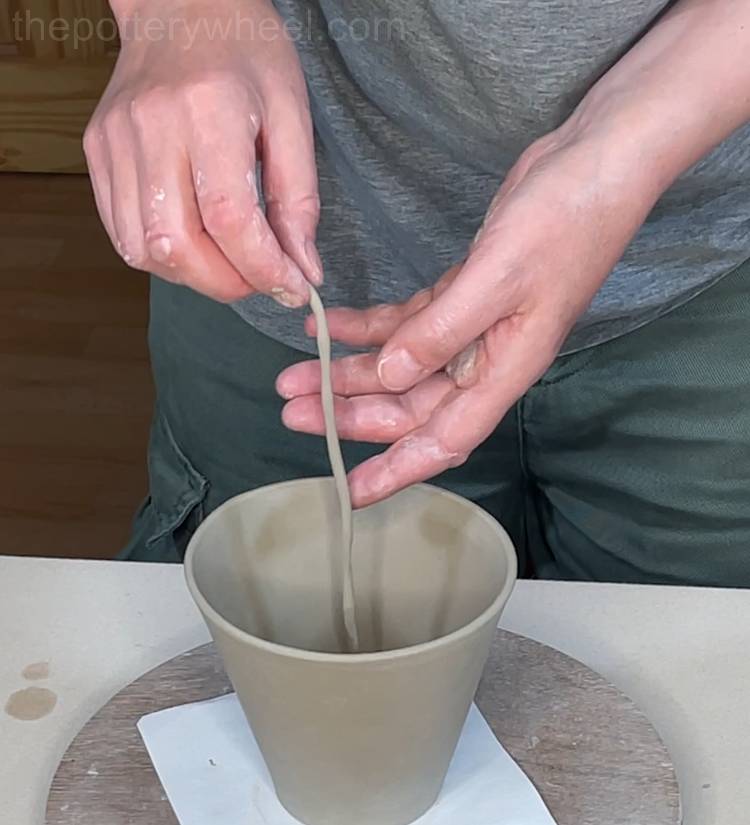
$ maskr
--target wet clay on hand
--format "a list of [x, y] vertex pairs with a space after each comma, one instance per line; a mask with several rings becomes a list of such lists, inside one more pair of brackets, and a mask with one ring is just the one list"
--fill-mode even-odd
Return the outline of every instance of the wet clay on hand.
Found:
[[359, 636], [356, 622], [352, 562], [353, 523], [351, 500], [346, 473], [335, 421], [334, 398], [331, 379], [331, 343], [323, 304], [316, 290], [310, 286], [310, 306], [316, 320], [317, 332], [317, 343], [321, 368], [321, 395], [329, 459], [336, 486], [341, 520], [341, 536], [343, 567], [343, 616], [347, 639], [348, 652], [354, 653], [359, 651]]

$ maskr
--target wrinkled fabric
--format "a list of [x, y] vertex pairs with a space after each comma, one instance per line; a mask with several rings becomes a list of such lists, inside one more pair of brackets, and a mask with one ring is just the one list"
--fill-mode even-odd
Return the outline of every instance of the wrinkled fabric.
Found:
[[[441, 475], [434, 482], [479, 503], [506, 527], [518, 551], [521, 573], [545, 578], [750, 587], [750, 291], [749, 262], [691, 301], [639, 330], [558, 360], [462, 466]], [[149, 458], [150, 494], [139, 512], [124, 558], [179, 562], [189, 539], [203, 517], [233, 495], [277, 481], [330, 474], [324, 438], [287, 431], [279, 418], [283, 403], [273, 389], [276, 375], [304, 355], [259, 333], [226, 306], [157, 279], [152, 283], [151, 350], [158, 401]], [[382, 450], [379, 446], [344, 441], [342, 449], [349, 468]]]
[[[275, 0], [300, 53], [311, 93], [323, 209], [318, 242], [328, 278], [322, 293], [325, 304], [361, 307], [402, 300], [435, 282], [448, 267], [463, 258], [499, 185], [524, 147], [565, 120], [595, 81], [646, 32], [669, 3], [662, 0], [293, 0]], [[750, 130], [747, 126], [689, 171], [666, 193], [565, 344], [566, 353], [608, 340], [644, 324], [694, 296], [750, 256]], [[274, 339], [312, 353], [314, 345], [303, 333], [300, 312], [291, 312], [257, 296], [235, 305], [240, 316]]]

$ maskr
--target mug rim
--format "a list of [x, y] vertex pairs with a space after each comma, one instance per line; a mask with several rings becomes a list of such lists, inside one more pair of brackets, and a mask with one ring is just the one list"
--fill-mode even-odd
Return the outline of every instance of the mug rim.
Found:
[[318, 663], [339, 664], [359, 664], [384, 662], [430, 652], [465, 639], [486, 624], [491, 617], [501, 613], [517, 582], [518, 565], [515, 547], [505, 528], [483, 508], [462, 496], [431, 484], [420, 483], [412, 486], [423, 489], [431, 494], [452, 499], [463, 506], [473, 509], [497, 534], [507, 565], [507, 576], [500, 591], [488, 607], [468, 623], [447, 634], [428, 641], [391, 650], [360, 653], [334, 653], [309, 650], [266, 640], [239, 628], [220, 614], [203, 595], [193, 573], [194, 559], [203, 534], [231, 507], [275, 489], [333, 482], [333, 478], [326, 476], [289, 480], [259, 487], [230, 498], [211, 513], [199, 526], [189, 541], [184, 560], [184, 569], [187, 586], [194, 601], [204, 616], [236, 640], [276, 655]]

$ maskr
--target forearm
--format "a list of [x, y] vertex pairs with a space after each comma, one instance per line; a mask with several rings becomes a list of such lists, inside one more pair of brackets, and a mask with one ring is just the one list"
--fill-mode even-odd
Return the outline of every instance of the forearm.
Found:
[[644, 185], [653, 187], [656, 198], [681, 174], [750, 119], [750, 3], [745, 0], [680, 0], [593, 88], [576, 111], [569, 124], [577, 133], [612, 146], [613, 163], [636, 174], [643, 172]]

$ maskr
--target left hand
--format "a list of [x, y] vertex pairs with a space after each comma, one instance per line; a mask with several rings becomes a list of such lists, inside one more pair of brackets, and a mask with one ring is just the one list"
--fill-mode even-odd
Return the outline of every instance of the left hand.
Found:
[[[337, 398], [337, 423], [342, 439], [393, 444], [388, 450], [353, 469], [349, 478], [353, 502], [358, 508], [380, 500], [407, 486], [464, 463], [472, 451], [488, 437], [514, 403], [540, 378], [555, 358], [570, 331], [624, 251], [658, 197], [647, 176], [620, 159], [610, 140], [579, 138], [565, 127], [533, 144], [520, 158], [498, 193], [464, 263], [448, 271], [434, 288], [417, 294], [404, 304], [379, 306], [366, 310], [334, 309], [327, 312], [332, 338], [349, 345], [381, 349], [337, 360], [333, 369], [333, 388]], [[283, 411], [284, 424], [295, 431], [323, 434], [319, 362], [304, 362], [281, 373], [276, 388], [288, 402]], [[308, 318], [307, 333], [315, 334], [314, 320]]]

